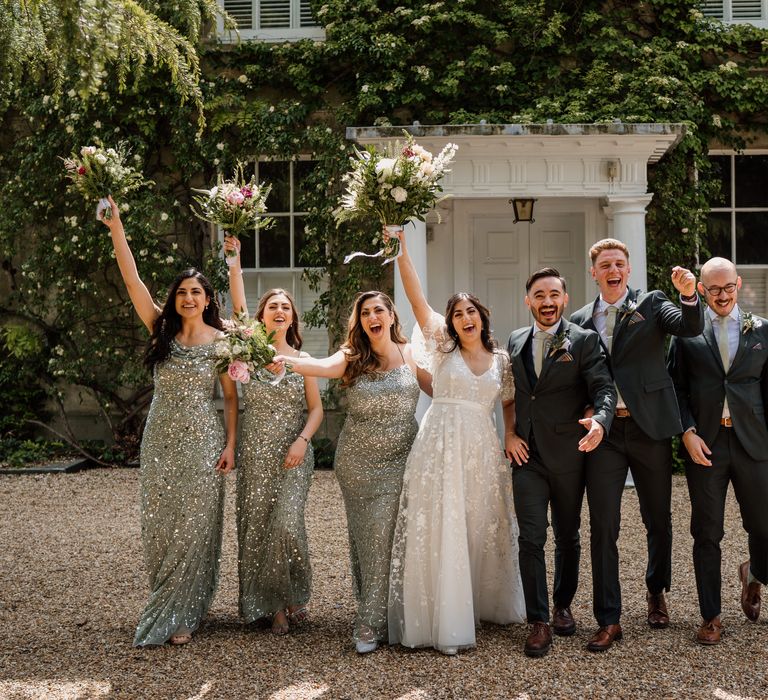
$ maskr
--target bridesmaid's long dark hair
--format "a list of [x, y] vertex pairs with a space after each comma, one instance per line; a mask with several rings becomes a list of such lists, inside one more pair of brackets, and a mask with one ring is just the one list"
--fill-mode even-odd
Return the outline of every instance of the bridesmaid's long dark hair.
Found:
[[408, 342], [403, 334], [401, 325], [397, 311], [390, 297], [381, 291], [372, 290], [359, 293], [354, 302], [351, 314], [348, 320], [348, 328], [347, 337], [341, 348], [347, 355], [347, 366], [342, 381], [342, 386], [351, 387], [362, 374], [372, 374], [379, 370], [380, 359], [372, 349], [370, 341], [363, 328], [360, 318], [361, 308], [368, 299], [379, 297], [387, 310], [393, 314], [394, 323], [390, 328], [390, 339], [397, 344], [402, 345]]
[[209, 301], [207, 308], [203, 312], [203, 321], [208, 325], [219, 330], [225, 330], [219, 314], [219, 308], [215, 292], [211, 284], [203, 274], [194, 268], [189, 268], [178, 275], [170, 287], [167, 298], [161, 313], [155, 321], [152, 334], [145, 350], [144, 365], [152, 371], [157, 364], [166, 360], [170, 354], [170, 346], [172, 341], [181, 329], [182, 325], [181, 317], [176, 310], [176, 297], [178, 289], [183, 281], [190, 278], [196, 279], [201, 285]]
[[300, 350], [303, 344], [303, 340], [300, 331], [299, 313], [292, 295], [286, 290], [282, 288], [272, 288], [263, 294], [258, 303], [256, 319], [262, 323], [264, 311], [268, 302], [273, 296], [282, 295], [286, 297], [290, 303], [292, 311], [292, 320], [291, 324], [286, 331], [286, 342], [296, 350]]
[[448, 334], [453, 342], [453, 346], [444, 351], [451, 352], [457, 348], [461, 347], [460, 338], [454, 326], [452, 317], [456, 306], [460, 301], [465, 300], [477, 309], [482, 321], [481, 336], [481, 341], [484, 348], [491, 353], [495, 352], [497, 345], [496, 341], [492, 336], [492, 332], [490, 326], [490, 312], [488, 308], [482, 304], [476, 296], [467, 292], [460, 292], [451, 296], [447, 303], [445, 315], [446, 325]]

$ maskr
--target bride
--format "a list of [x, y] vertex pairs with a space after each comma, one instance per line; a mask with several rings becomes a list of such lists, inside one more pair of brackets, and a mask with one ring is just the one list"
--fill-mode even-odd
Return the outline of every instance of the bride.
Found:
[[449, 298], [445, 319], [428, 305], [400, 230], [397, 234], [403, 254], [397, 259], [403, 284], [421, 332], [414, 330], [415, 361], [433, 373], [433, 401], [423, 420], [406, 465], [392, 555], [389, 602], [389, 642], [411, 647], [433, 647], [446, 654], [456, 654], [459, 649], [476, 645], [475, 626], [481, 620], [502, 624], [523, 622], [525, 609], [517, 553], [518, 528], [513, 512], [511, 472], [501, 453], [492, 415], [499, 396], [502, 400], [506, 436], [514, 432], [513, 382], [507, 354], [497, 348], [490, 334], [489, 312], [472, 294], [460, 293]]

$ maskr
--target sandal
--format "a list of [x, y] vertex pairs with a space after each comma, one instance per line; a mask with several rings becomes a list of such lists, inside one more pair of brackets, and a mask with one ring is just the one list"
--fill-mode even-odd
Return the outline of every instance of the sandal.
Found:
[[288, 618], [284, 610], [279, 610], [273, 615], [272, 620], [271, 633], [277, 636], [283, 636], [288, 634], [289, 628]]
[[308, 609], [306, 605], [301, 605], [292, 610], [290, 606], [288, 609], [288, 619], [290, 623], [295, 624], [299, 624], [304, 622], [308, 620]]

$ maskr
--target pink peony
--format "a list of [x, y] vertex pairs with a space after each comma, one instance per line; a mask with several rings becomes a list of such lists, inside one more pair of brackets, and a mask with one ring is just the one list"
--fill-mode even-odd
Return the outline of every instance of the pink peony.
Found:
[[251, 188], [247, 186], [243, 186], [240, 191], [246, 199], [254, 197], [253, 196], [253, 192]]
[[236, 360], [229, 365], [227, 373], [232, 380], [239, 381], [243, 384], [249, 383], [250, 379], [250, 375], [246, 363]]
[[243, 334], [247, 337], [252, 337], [254, 333], [254, 329], [252, 328], [246, 328], [243, 330]]
[[227, 195], [227, 202], [230, 204], [239, 206], [243, 203], [245, 198], [241, 191], [234, 191]]

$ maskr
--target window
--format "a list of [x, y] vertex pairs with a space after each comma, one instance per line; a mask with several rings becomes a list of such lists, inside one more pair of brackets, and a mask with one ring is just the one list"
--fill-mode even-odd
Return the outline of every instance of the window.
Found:
[[[244, 170], [247, 178], [255, 169], [257, 180], [271, 185], [271, 190], [266, 202], [268, 214], [276, 223], [265, 231], [241, 237], [241, 260], [248, 308], [253, 313], [262, 294], [272, 288], [284, 288], [291, 292], [301, 315], [310, 310], [323, 290], [315, 291], [301, 278], [305, 264], [301, 257], [304, 238], [306, 212], [302, 208], [302, 201], [308, 175], [312, 172], [315, 162], [308, 160], [289, 161], [259, 161]], [[325, 357], [328, 351], [328, 335], [324, 328], [304, 328], [304, 350], [317, 357]]]
[[732, 260], [741, 267], [745, 265], [768, 265], [768, 153], [744, 155], [727, 154], [710, 156], [721, 184], [721, 191], [715, 200], [710, 202], [711, 209], [708, 221], [708, 246], [713, 255], [718, 255]]
[[[251, 39], [270, 41], [296, 40], [306, 38], [324, 40], [324, 31], [313, 17], [309, 0], [222, 0], [222, 6], [236, 21], [241, 38], [246, 40]], [[227, 39], [226, 33], [220, 25], [219, 35]]]
[[734, 23], [751, 23], [757, 26], [768, 27], [768, 0], [703, 0], [700, 4], [702, 12], [707, 16]]

